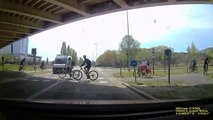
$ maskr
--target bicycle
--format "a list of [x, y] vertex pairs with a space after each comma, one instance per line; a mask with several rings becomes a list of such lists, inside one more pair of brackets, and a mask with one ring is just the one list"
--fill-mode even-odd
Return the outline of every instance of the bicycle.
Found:
[[149, 77], [151, 76], [151, 69], [145, 69], [141, 70], [139, 69], [134, 71], [133, 72], [133, 76], [139, 77], [143, 76], [148, 78]]
[[19, 72], [24, 72], [24, 68], [25, 70], [24, 66], [25, 65], [19, 65]]
[[193, 72], [197, 73], [198, 71], [198, 66], [195, 66], [193, 69], [193, 66], [189, 66], [188, 68], [187, 66], [187, 72], [189, 73]]
[[203, 74], [206, 75], [208, 74], [208, 68], [207, 64], [204, 65]]
[[93, 70], [92, 70], [87, 73], [87, 71], [81, 67], [79, 68], [81, 69], [74, 71], [74, 75], [79, 76], [77, 77], [81, 79], [83, 77], [83, 73], [86, 75], [88, 75], [90, 80], [95, 81], [98, 77], [99, 75], [97, 71]]
[[83, 76], [83, 74], [77, 70], [75, 70], [69, 71], [71, 70], [67, 68], [69, 67], [66, 67], [62, 68], [62, 69], [58, 74], [59, 78], [60, 78], [64, 79], [67, 75], [67, 74], [71, 75], [69, 76], [72, 77], [76, 80], [80, 80], [82, 78], [79, 78], [79, 76]]
[[[140, 64], [142, 65], [139, 65], [138, 70], [133, 72], [133, 76], [138, 75], [138, 77], [142, 76], [147, 77], [147, 78], [151, 76], [151, 69], [148, 65], [144, 64]], [[136, 72], [136, 73], [135, 74], [135, 72]]]

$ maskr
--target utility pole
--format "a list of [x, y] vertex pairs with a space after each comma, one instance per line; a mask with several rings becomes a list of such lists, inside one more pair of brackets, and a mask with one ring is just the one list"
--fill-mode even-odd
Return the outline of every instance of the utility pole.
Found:
[[126, 10], [127, 22], [127, 31], [128, 41], [127, 39], [128, 43], [127, 41], [128, 47], [128, 54], [127, 52], [128, 58], [128, 69], [130, 72], [130, 46], [129, 33], [129, 21], [128, 14], [128, 10]]

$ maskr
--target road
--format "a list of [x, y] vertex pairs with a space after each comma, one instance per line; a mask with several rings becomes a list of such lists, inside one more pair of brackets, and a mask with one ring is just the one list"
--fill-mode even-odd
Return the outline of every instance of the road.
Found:
[[102, 68], [92, 68], [96, 70], [97, 70], [99, 74], [99, 78], [95, 81], [94, 82], [89, 80], [84, 76], [81, 81], [77, 81], [73, 79], [67, 78], [63, 80], [58, 77], [57, 75], [53, 75], [52, 73], [48, 73], [42, 74], [32, 77], [19, 78], [11, 80], [7, 82], [0, 84], [0, 97], [3, 98], [19, 98], [28, 100], [37, 99], [49, 99], [82, 100], [146, 100], [146, 98], [136, 93], [125, 86], [121, 84], [122, 83], [115, 79], [110, 75], [111, 70], [105, 70]]

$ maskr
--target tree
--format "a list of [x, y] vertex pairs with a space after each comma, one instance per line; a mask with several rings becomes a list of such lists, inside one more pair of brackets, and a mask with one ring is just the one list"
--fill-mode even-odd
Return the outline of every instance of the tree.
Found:
[[191, 45], [191, 48], [189, 45], [187, 49], [189, 59], [190, 58], [195, 58], [195, 60], [198, 56], [199, 51], [196, 47], [194, 43], [194, 41]]
[[166, 49], [170, 49], [172, 52], [173, 53], [174, 53], [174, 49], [170, 47], [161, 45], [160, 45], [156, 47], [154, 47], [155, 51], [156, 57], [155, 59], [159, 61], [165, 60], [164, 59], [164, 52]]
[[[124, 36], [120, 44], [119, 51], [119, 53], [124, 55], [121, 55], [119, 56], [126, 61], [127, 61], [128, 54], [130, 56], [130, 60], [133, 59], [135, 59], [137, 54], [137, 51], [140, 46], [140, 42], [139, 42], [132, 37], [132, 35], [128, 35]], [[125, 55], [126, 55], [127, 56], [126, 58], [124, 58], [123, 57]], [[122, 59], [118, 59], [120, 60]], [[128, 66], [128, 63], [127, 64]]]
[[71, 56], [74, 63], [77, 64], [78, 62], [77, 52], [73, 49], [69, 46], [71, 45], [68, 45], [66, 48], [66, 42], [63, 42], [62, 44], [61, 51], [61, 55], [67, 55]]
[[136, 41], [138, 40], [133, 40], [135, 39], [131, 36], [133, 35], [128, 35], [130, 36], [127, 35], [125, 36], [124, 36], [121, 43], [120, 44], [120, 49], [121, 51], [125, 51], [125, 53], [128, 48], [133, 49], [135, 49], [140, 47], [140, 42]]
[[74, 49], [70, 48], [70, 46], [69, 44], [66, 51], [67, 55], [71, 56], [74, 63], [76, 64], [78, 61], [77, 53]]
[[211, 59], [213, 59], [213, 47], [209, 48], [207, 48], [204, 50], [204, 54], [210, 58]]
[[79, 65], [83, 64], [84, 61], [82, 57], [80, 57], [78, 61], [80, 61], [78, 63]]
[[66, 43], [67, 42], [63, 41], [61, 49], [61, 55], [67, 55], [67, 52]]
[[106, 51], [101, 55], [98, 57], [97, 62], [99, 65], [106, 66], [116, 66], [118, 63], [117, 51], [115, 50], [108, 50]]
[[151, 57], [152, 53], [151, 54], [150, 50], [151, 49], [141, 48], [137, 56], [137, 60], [140, 61], [144, 58], [145, 58], [149, 61], [151, 61]]

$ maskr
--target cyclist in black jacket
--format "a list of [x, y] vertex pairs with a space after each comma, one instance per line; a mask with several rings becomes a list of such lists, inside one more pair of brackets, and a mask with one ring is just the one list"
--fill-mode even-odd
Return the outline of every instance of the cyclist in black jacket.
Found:
[[86, 63], [86, 66], [84, 68], [86, 71], [87, 78], [89, 78], [89, 77], [88, 73], [91, 67], [91, 62], [87, 57], [86, 59], [86, 55], [83, 55], [84, 61], [82, 65], [80, 67], [84, 66]]
[[205, 69], [208, 70], [208, 65], [210, 62], [209, 58], [207, 56], [206, 59], [204, 61], [204, 66], [203, 67], [205, 71]]

